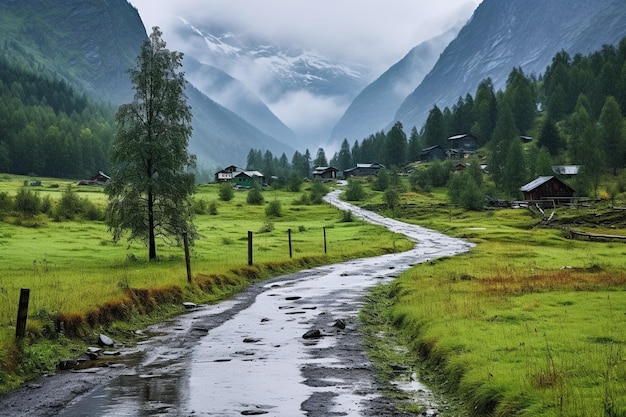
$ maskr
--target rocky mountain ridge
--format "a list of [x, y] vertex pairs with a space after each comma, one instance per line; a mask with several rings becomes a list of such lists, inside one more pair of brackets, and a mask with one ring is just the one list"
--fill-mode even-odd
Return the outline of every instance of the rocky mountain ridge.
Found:
[[399, 108], [390, 124], [400, 120], [407, 131], [414, 126], [420, 129], [434, 105], [442, 109], [453, 104], [468, 93], [474, 95], [478, 84], [490, 76], [496, 89], [504, 88], [507, 77], [513, 68], [521, 67], [524, 73], [539, 75], [543, 73], [555, 54], [562, 50], [573, 56], [578, 53], [585, 54], [599, 49], [606, 44], [615, 45], [626, 36], [626, 3], [622, 0], [598, 0], [591, 2], [584, 0], [554, 0], [547, 2], [539, 0], [483, 0], [470, 20], [443, 52], [436, 64], [422, 82], [406, 99]]

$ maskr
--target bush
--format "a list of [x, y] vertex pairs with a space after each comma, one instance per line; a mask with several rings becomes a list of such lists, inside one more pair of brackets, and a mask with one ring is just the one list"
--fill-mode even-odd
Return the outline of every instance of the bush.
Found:
[[293, 173], [290, 178], [289, 182], [288, 183], [288, 190], [292, 192], [299, 192], [303, 181], [302, 180], [298, 175], [297, 173]]
[[351, 210], [343, 210], [341, 214], [341, 222], [353, 222], [354, 220], [354, 216]]
[[271, 222], [265, 222], [259, 231], [259, 233], [268, 233], [274, 230], [274, 224]]
[[280, 201], [276, 200], [272, 200], [274, 201], [270, 201], [265, 210], [265, 213], [267, 217], [281, 217], [282, 215], [282, 210]]
[[217, 201], [211, 201], [209, 204], [208, 209], [208, 213], [211, 215], [217, 215], [218, 213], [218, 205]]
[[321, 204], [323, 201], [323, 197], [329, 192], [329, 188], [325, 185], [319, 180], [315, 180], [312, 184], [310, 191], [310, 200], [312, 204]]
[[0, 214], [7, 213], [8, 213], [12, 210], [13, 206], [13, 204], [12, 200], [6, 192], [0, 192]]
[[59, 218], [72, 219], [81, 212], [81, 200], [76, 193], [71, 185], [68, 185], [63, 193], [61, 198], [56, 208], [55, 213]]
[[24, 216], [28, 217], [32, 217], [39, 213], [41, 205], [41, 200], [39, 196], [35, 193], [25, 188], [20, 189], [15, 197], [14, 206], [14, 210]]
[[247, 198], [247, 203], [253, 205], [262, 205], [264, 202], [264, 198], [260, 188], [256, 183], [248, 193]]
[[389, 187], [384, 193], [384, 200], [387, 206], [390, 210], [393, 210], [399, 206], [400, 202], [400, 194], [398, 190], [394, 187]]
[[219, 195], [219, 199], [223, 201], [229, 201], [233, 199], [234, 197], [234, 191], [231, 184], [229, 182], [225, 182], [220, 184], [218, 193]]
[[453, 175], [448, 185], [448, 193], [451, 203], [460, 205], [462, 207], [467, 210], [483, 210], [486, 196], [483, 187], [475, 182], [477, 181], [470, 175], [466, 174]]
[[345, 193], [345, 197], [347, 201], [360, 201], [364, 199], [366, 195], [365, 196], [365, 191], [360, 181], [352, 179], [348, 180], [348, 185], [347, 189]]
[[389, 173], [386, 168], [383, 168], [378, 171], [378, 173], [376, 177], [372, 184], [372, 189], [379, 191], [384, 191], [388, 189], [390, 184], [390, 177]]

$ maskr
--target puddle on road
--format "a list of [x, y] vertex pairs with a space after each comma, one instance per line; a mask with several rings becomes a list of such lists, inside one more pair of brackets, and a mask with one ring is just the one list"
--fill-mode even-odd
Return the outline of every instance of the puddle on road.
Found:
[[[300, 272], [260, 286], [255, 296], [245, 301], [239, 299], [206, 308], [181, 319], [164, 332], [164, 336], [146, 342], [145, 355], [134, 367], [136, 372], [121, 376], [65, 409], [59, 416], [174, 416], [183, 415], [227, 417], [245, 415], [304, 416], [303, 406], [308, 408], [306, 416], [347, 415], [361, 415], [364, 408], [382, 394], [375, 389], [371, 370], [361, 348], [342, 345], [352, 336], [363, 296], [370, 287], [393, 278], [412, 265], [438, 257], [464, 252], [470, 248], [469, 244], [422, 228], [384, 219], [384, 223], [395, 231], [403, 232], [420, 244], [412, 251], [353, 261]], [[303, 340], [302, 335], [312, 329], [319, 329], [324, 337]], [[412, 381], [397, 386], [410, 392], [424, 390]], [[354, 215], [376, 218], [375, 214], [352, 208]], [[347, 327], [343, 331], [332, 326], [337, 319], [345, 320]], [[221, 314], [227, 314], [229, 318], [217, 325], [211, 319]], [[193, 328], [203, 328], [203, 332], [192, 332]]]

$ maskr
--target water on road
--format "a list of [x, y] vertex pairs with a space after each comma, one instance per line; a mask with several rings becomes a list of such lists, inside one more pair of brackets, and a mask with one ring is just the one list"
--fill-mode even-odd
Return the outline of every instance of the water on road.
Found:
[[[458, 254], [470, 250], [471, 244], [424, 228], [389, 219], [340, 201], [336, 191], [326, 197], [327, 201], [369, 222], [380, 224], [417, 242], [415, 248], [407, 252], [351, 261], [303, 271], [254, 286], [236, 298], [213, 306], [204, 306], [171, 322], [150, 329], [158, 334], [137, 347], [137, 362], [126, 367], [108, 382], [82, 396], [55, 415], [61, 416], [230, 416], [253, 415], [280, 416], [397, 416], [390, 402], [384, 398], [374, 378], [371, 364], [365, 355], [357, 326], [357, 316], [367, 290], [377, 284], [388, 281], [412, 265], [440, 257]], [[311, 330], [311, 337], [302, 337]]]

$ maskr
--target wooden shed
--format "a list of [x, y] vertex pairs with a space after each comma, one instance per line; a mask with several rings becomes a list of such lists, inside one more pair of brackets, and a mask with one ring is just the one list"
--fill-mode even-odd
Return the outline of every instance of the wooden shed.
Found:
[[331, 166], [327, 166], [329, 167], [317, 167], [313, 170], [312, 175], [314, 179], [336, 179], [337, 175], [338, 169]]
[[435, 145], [430, 147], [422, 149], [420, 153], [420, 161], [427, 161], [442, 160], [446, 159], [446, 154], [443, 148], [439, 145]]
[[447, 138], [450, 145], [450, 149], [457, 151], [462, 156], [466, 154], [471, 154], [476, 152], [478, 148], [478, 141], [476, 137], [470, 134], [461, 134]]
[[575, 190], [554, 176], [542, 176], [521, 187], [519, 190], [523, 192], [525, 201], [552, 199], [562, 199], [571, 198], [575, 195]]
[[373, 176], [377, 175], [380, 169], [384, 168], [384, 166], [377, 163], [371, 164], [356, 164], [356, 166], [343, 171], [344, 175], [344, 178], [354, 177], [358, 177]]

